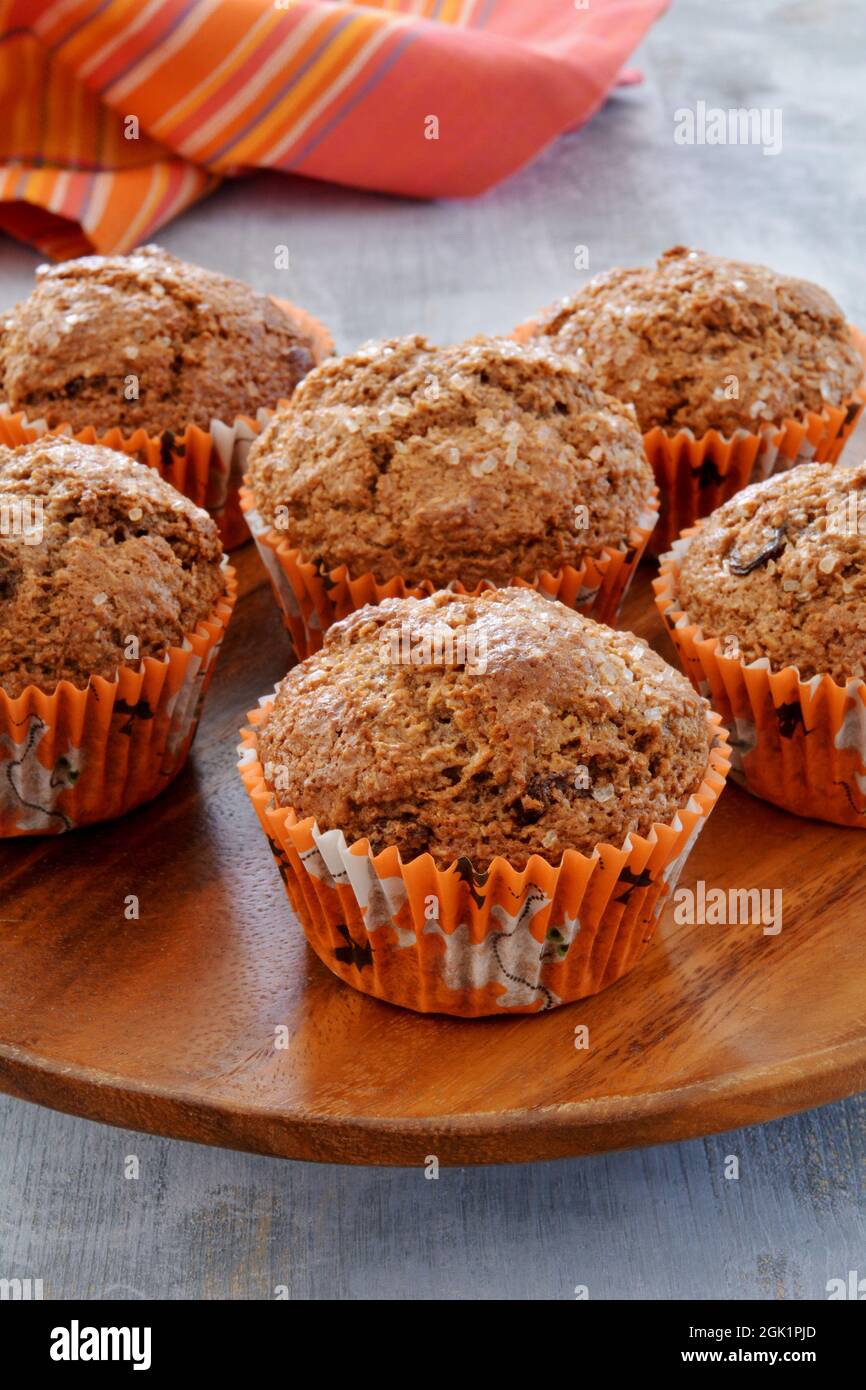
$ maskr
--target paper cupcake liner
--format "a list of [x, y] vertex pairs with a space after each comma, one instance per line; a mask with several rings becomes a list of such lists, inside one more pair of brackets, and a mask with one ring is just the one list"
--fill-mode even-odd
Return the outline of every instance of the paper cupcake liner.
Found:
[[[754, 433], [741, 428], [728, 437], [712, 429], [697, 439], [689, 428], [669, 434], [659, 426], [644, 434], [645, 452], [655, 474], [661, 501], [659, 521], [648, 547], [651, 554], [660, 555], [668, 550], [679, 533], [707, 515], [746, 486], [804, 462], [836, 462], [856, 426], [866, 399], [866, 387], [862, 389], [846, 407], [827, 407], [820, 413], [809, 412], [802, 421], [787, 417], [781, 424], [763, 426]], [[533, 320], [519, 326], [512, 335], [519, 341], [528, 341], [539, 323]], [[849, 324], [851, 336], [866, 366], [866, 336]]]
[[205, 696], [236, 597], [235, 571], [225, 568], [227, 592], [210, 615], [185, 636], [181, 647], [171, 647], [162, 659], [145, 657], [138, 668], [120, 667], [115, 681], [92, 675], [85, 689], [63, 680], [50, 695], [31, 685], [14, 699], [0, 687], [0, 837], [55, 834], [121, 815], [158, 795], [183, 767], [193, 740]]
[[[363, 605], [380, 603], [385, 598], [425, 597], [444, 586], [458, 593], [477, 593], [492, 585], [482, 582], [470, 591], [458, 580], [439, 587], [428, 579], [411, 586], [402, 575], [381, 583], [370, 572], [354, 578], [345, 565], [323, 573], [277, 530], [267, 525], [257, 511], [250, 487], [241, 487], [241, 505], [300, 661], [321, 648], [325, 630]], [[580, 567], [566, 566], [555, 573], [543, 572], [532, 582], [516, 577], [509, 582], [514, 586], [532, 588], [600, 622], [613, 625], [655, 523], [659, 503], [655, 492], [637, 526], [630, 532], [628, 549], [605, 548], [599, 556], [586, 556]]]
[[700, 626], [692, 623], [678, 602], [679, 575], [683, 558], [702, 523], [686, 530], [662, 561], [659, 578], [653, 581], [657, 607], [676, 647], [681, 666], [697, 690], [709, 698], [730, 732], [731, 778], [755, 796], [797, 815], [866, 830], [866, 682], [853, 677], [842, 687], [828, 673], [803, 682], [794, 666], [775, 671], [765, 657], [750, 663], [723, 655], [719, 637], [705, 637]]
[[242, 731], [239, 771], [270, 846], [290, 900], [313, 950], [330, 970], [357, 990], [412, 1010], [474, 1017], [492, 1014], [540, 1012], [598, 992], [625, 974], [645, 951], [690, 852], [722, 790], [729, 765], [726, 734], [716, 714], [707, 714], [715, 738], [702, 785], [668, 824], [654, 824], [647, 837], [628, 835], [621, 849], [599, 844], [591, 856], [567, 849], [557, 867], [535, 854], [520, 872], [499, 856], [480, 874], [465, 857], [440, 870], [429, 853], [404, 864], [395, 846], [373, 855], [366, 839], [349, 845], [341, 830], [321, 832], [313, 818], [299, 820], [293, 810], [274, 807], [257, 754], [257, 730], [273, 702], [269, 697], [249, 717], [252, 725]]
[[[206, 509], [217, 523], [224, 550], [234, 549], [250, 538], [237, 496], [251, 445], [274, 411], [261, 408], [254, 417], [238, 416], [231, 425], [215, 417], [206, 431], [192, 424], [179, 434], [169, 429], [150, 436], [142, 427], [127, 435], [119, 426], [100, 433], [93, 425], [74, 432], [66, 423], [49, 428], [45, 420], [29, 420], [25, 412], [12, 412], [7, 403], [0, 403], [0, 443], [14, 448], [46, 435], [67, 435], [83, 443], [102, 445], [134, 457], [151, 467], [197, 505]], [[311, 339], [317, 365], [333, 350], [333, 341], [327, 329], [304, 310], [282, 299], [274, 301], [293, 316]]]

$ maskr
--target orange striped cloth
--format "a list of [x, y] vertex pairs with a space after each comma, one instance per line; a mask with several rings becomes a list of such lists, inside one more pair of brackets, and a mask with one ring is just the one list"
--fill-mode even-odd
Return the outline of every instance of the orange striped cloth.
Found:
[[54, 257], [129, 249], [232, 173], [264, 167], [395, 193], [417, 196], [466, 196], [483, 191], [528, 161], [557, 135], [589, 118], [617, 79], [622, 65], [667, 0], [369, 0], [365, 4], [327, 0], [0, 0], [0, 51], [3, 115], [0, 125], [0, 226]]

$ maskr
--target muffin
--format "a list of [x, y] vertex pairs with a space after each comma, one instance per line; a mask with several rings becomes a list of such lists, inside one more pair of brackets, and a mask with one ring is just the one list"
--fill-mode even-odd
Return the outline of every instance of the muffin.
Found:
[[[9, 412], [88, 439], [100, 438], [131, 453], [146, 452], [145, 435], [165, 473], [175, 452], [186, 465], [187, 493], [216, 510], [225, 490], [225, 474], [231, 461], [233, 427], [238, 417], [251, 417], [289, 395], [321, 356], [321, 332], [309, 317], [220, 274], [181, 261], [156, 246], [145, 246], [127, 256], [92, 256], [38, 269], [32, 294], [8, 312], [0, 324], [0, 396]], [[200, 478], [187, 457], [189, 427], [216, 439], [218, 457]], [[251, 432], [242, 429], [246, 449]]]
[[[50, 427], [66, 424], [76, 431], [92, 426], [99, 434], [119, 425], [126, 433], [141, 428], [154, 435], [168, 429], [180, 434], [190, 423], [207, 430], [213, 417], [229, 423], [290, 395], [300, 380], [315, 364], [311, 340], [300, 324], [273, 300], [228, 277], [182, 261], [155, 246], [145, 246], [126, 256], [92, 256], [38, 268], [33, 292], [6, 315], [0, 327], [0, 393], [12, 410], [43, 418]], [[138, 395], [129, 400], [124, 387], [130, 373], [138, 378]]]
[[866, 826], [866, 463], [850, 469], [812, 463], [748, 487], [680, 539], [663, 562], [656, 588], [658, 606], [669, 627], [684, 667], [699, 690], [708, 693], [731, 729], [735, 776], [752, 793], [793, 812], [847, 825]]
[[58, 831], [115, 815], [155, 795], [181, 767], [195, 731], [201, 702], [233, 601], [233, 576], [225, 567], [215, 522], [146, 466], [107, 449], [55, 436], [13, 450], [0, 447], [0, 764], [0, 834], [9, 835]]
[[332, 969], [361, 990], [416, 1008], [468, 1014], [534, 1010], [599, 990], [625, 971], [647, 943], [688, 850], [722, 785], [726, 764], [715, 718], [685, 680], [633, 634], [616, 632], [530, 590], [511, 587], [470, 595], [441, 591], [423, 599], [391, 599], [361, 609], [327, 631], [323, 648], [291, 671], [246, 733], [243, 775], [279, 859], [285, 881], [314, 948]]
[[863, 376], [863, 358], [840, 308], [828, 293], [812, 283], [756, 266], [676, 246], [662, 255], [654, 267], [612, 270], [596, 277], [577, 293], [552, 309], [533, 326], [534, 333], [589, 364], [602, 390], [634, 404], [662, 493], [662, 522], [655, 544], [668, 543], [675, 532], [711, 510], [746, 483], [802, 458], [835, 459], [855, 422]]
[[354, 354], [326, 362], [306, 378], [291, 401], [277, 411], [250, 451], [244, 504], [270, 570], [282, 583], [277, 592], [288, 619], [311, 607], [316, 621], [300, 634], [299, 655], [315, 649], [329, 623], [367, 602], [393, 595], [429, 593], [447, 585], [471, 591], [482, 585], [537, 584], [575, 606], [597, 608], [604, 619], [613, 617], [652, 523], [653, 481], [631, 409], [593, 389], [584, 366], [539, 344], [523, 347], [504, 339], [480, 338], [449, 347], [433, 347], [420, 336], [364, 345]]

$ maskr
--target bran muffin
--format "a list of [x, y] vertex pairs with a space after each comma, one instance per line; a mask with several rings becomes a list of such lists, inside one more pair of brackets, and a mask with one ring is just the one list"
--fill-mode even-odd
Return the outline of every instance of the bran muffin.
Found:
[[[84, 688], [93, 674], [113, 681], [120, 666], [138, 667], [142, 657], [162, 657], [212, 612], [227, 589], [221, 547], [214, 522], [149, 468], [111, 450], [53, 436], [15, 450], [0, 448], [0, 630], [0, 688], [13, 699], [31, 684], [49, 692], [62, 680]], [[137, 656], [127, 657], [130, 636], [137, 639]]]
[[410, 585], [444, 586], [457, 579], [469, 589], [486, 580], [497, 585], [580, 564], [584, 555], [628, 547], [633, 529], [645, 520], [654, 484], [631, 409], [593, 388], [586, 368], [540, 344], [521, 346], [510, 340], [482, 337], [450, 347], [433, 347], [421, 336], [364, 345], [354, 354], [327, 361], [303, 380], [290, 403], [276, 413], [249, 453], [248, 480], [257, 513], [322, 572], [345, 564], [352, 575], [370, 573], [383, 582], [400, 575]]
[[708, 518], [688, 548], [679, 571], [679, 597], [690, 620], [701, 627], [706, 635], [734, 636], [743, 662], [766, 658], [773, 668], [796, 667], [803, 681], [827, 673], [842, 686], [848, 678], [866, 676], [866, 462], [850, 469], [808, 464], [745, 489]]
[[[0, 327], [0, 394], [11, 410], [46, 420], [50, 428], [66, 423], [74, 433], [93, 425], [98, 435], [118, 426], [126, 433], [142, 427], [151, 435], [168, 430], [180, 433], [193, 424], [207, 431], [214, 417], [230, 425], [240, 414], [249, 416], [287, 396], [314, 364], [313, 344], [304, 328], [268, 297], [233, 279], [182, 261], [155, 246], [143, 246], [127, 256], [91, 256], [39, 268], [31, 295], [5, 314]], [[137, 378], [138, 398], [127, 399], [130, 377]]]
[[646, 836], [654, 822], [668, 822], [704, 780], [713, 738], [705, 703], [684, 679], [634, 635], [614, 632], [529, 589], [484, 590], [478, 597], [439, 592], [426, 599], [392, 599], [362, 609], [328, 630], [323, 649], [287, 674], [257, 740], [266, 785], [279, 806], [292, 806], [300, 817], [316, 817], [320, 830], [341, 829], [350, 843], [366, 836], [374, 853], [395, 844], [405, 862], [428, 852], [442, 868], [464, 856], [480, 871], [498, 854], [520, 870], [535, 852], [555, 862], [568, 847], [590, 855], [599, 842], [620, 846], [629, 831]]
[[[679, 246], [666, 251], [652, 268], [616, 269], [601, 274], [539, 319], [534, 331], [560, 351], [574, 354], [590, 364], [600, 389], [634, 404], [642, 431], [647, 432], [657, 426], [670, 433], [689, 428], [697, 438], [714, 429], [727, 436], [740, 428], [754, 434], [760, 427], [847, 405], [862, 383], [863, 363], [839, 305], [818, 285], [749, 263], [734, 261]], [[730, 396], [734, 378], [738, 395]]]

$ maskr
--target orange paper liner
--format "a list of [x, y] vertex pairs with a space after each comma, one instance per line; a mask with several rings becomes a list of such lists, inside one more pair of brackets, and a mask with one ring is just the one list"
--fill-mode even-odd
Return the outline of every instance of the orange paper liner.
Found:
[[321, 832], [313, 818], [300, 820], [292, 809], [274, 807], [257, 754], [257, 729], [273, 704], [270, 698], [249, 715], [251, 726], [242, 731], [240, 774], [267, 837], [290, 900], [313, 950], [335, 975], [362, 992], [417, 1011], [476, 1017], [491, 1014], [540, 1012], [598, 992], [628, 972], [645, 950], [688, 856], [722, 790], [729, 766], [726, 733], [717, 715], [708, 713], [714, 742], [702, 784], [668, 824], [655, 824], [647, 837], [628, 835], [621, 848], [599, 844], [591, 856], [567, 849], [557, 867], [535, 854], [520, 872], [498, 856], [486, 872], [476, 874], [467, 858], [440, 870], [429, 853], [404, 864], [395, 846], [373, 856], [366, 838], [349, 846], [341, 830]]
[[828, 673], [803, 682], [794, 666], [775, 671], [766, 658], [749, 663], [722, 654], [719, 637], [705, 637], [700, 626], [691, 623], [677, 600], [681, 561], [693, 537], [699, 533], [703, 522], [686, 530], [662, 561], [659, 577], [653, 581], [657, 607], [676, 647], [681, 666], [697, 690], [708, 697], [723, 719], [730, 733], [732, 778], [755, 796], [795, 814], [850, 827], [866, 828], [866, 682], [854, 676], [841, 687]]
[[193, 740], [205, 696], [236, 596], [235, 571], [226, 568], [226, 593], [210, 615], [185, 636], [181, 647], [171, 647], [162, 659], [145, 657], [138, 669], [120, 667], [115, 681], [93, 675], [84, 689], [62, 680], [50, 695], [31, 685], [14, 699], [0, 687], [0, 835], [6, 837], [58, 833], [121, 815], [158, 795], [182, 768]]
[[[786, 419], [778, 425], [766, 425], [756, 432], [737, 430], [729, 438], [712, 429], [697, 439], [689, 428], [670, 434], [659, 426], [644, 434], [645, 453], [653, 468], [661, 499], [660, 518], [648, 549], [657, 556], [668, 550], [678, 534], [714, 510], [746, 486], [803, 462], [836, 462], [857, 424], [866, 398], [866, 387], [862, 387], [847, 407], [827, 407], [820, 413], [809, 412], [803, 420]], [[512, 336], [521, 343], [532, 339], [539, 320], [532, 320], [517, 327]], [[866, 368], [866, 336], [851, 324], [849, 330]]]
[[[323, 573], [276, 529], [267, 526], [258, 514], [250, 487], [241, 486], [240, 502], [298, 657], [301, 661], [321, 648], [324, 633], [331, 625], [367, 604], [378, 604], [385, 598], [426, 597], [438, 588], [430, 579], [411, 586], [402, 575], [381, 583], [371, 572], [354, 578], [345, 565]], [[615, 625], [618, 612], [653, 529], [659, 501], [655, 492], [639, 525], [630, 532], [628, 549], [605, 548], [599, 556], [586, 556], [579, 569], [568, 565], [555, 573], [543, 572], [532, 582], [519, 578], [511, 579], [511, 585], [532, 588], [600, 622]], [[477, 593], [490, 586], [483, 582], [470, 592], [458, 579], [445, 586], [458, 593]]]
[[[134, 457], [151, 467], [197, 505], [206, 509], [216, 521], [224, 549], [233, 549], [250, 539], [237, 494], [251, 444], [273, 411], [262, 408], [255, 419], [239, 415], [231, 425], [214, 418], [208, 431], [192, 424], [179, 434], [169, 429], [150, 436], [142, 427], [127, 435], [118, 426], [100, 434], [93, 425], [73, 432], [67, 423], [49, 429], [44, 420], [30, 421], [24, 412], [11, 414], [6, 407], [0, 407], [0, 443], [14, 448], [45, 435], [65, 434], [83, 443], [102, 445]], [[310, 337], [317, 365], [334, 350], [330, 332], [314, 317], [288, 301], [275, 299], [276, 304], [292, 315]]]

